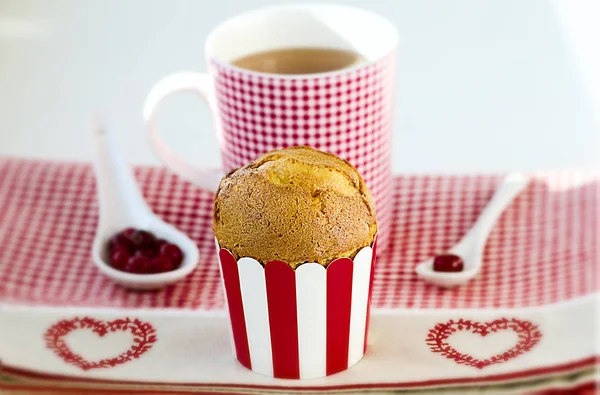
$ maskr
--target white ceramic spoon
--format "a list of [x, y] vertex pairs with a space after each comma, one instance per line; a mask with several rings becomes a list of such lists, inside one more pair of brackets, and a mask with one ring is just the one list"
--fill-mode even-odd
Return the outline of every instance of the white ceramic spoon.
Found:
[[[95, 264], [104, 274], [123, 286], [134, 289], [157, 289], [178, 281], [190, 273], [198, 265], [199, 253], [196, 244], [186, 235], [155, 215], [143, 199], [130, 168], [126, 163], [115, 138], [99, 120], [93, 126], [93, 134], [95, 146], [95, 159], [94, 163], [100, 212], [97, 230], [92, 249], [92, 257]], [[153, 233], [157, 236], [179, 246], [184, 254], [184, 260], [178, 269], [169, 272], [154, 274], [136, 274], [128, 273], [115, 269], [108, 264], [108, 254], [107, 247], [109, 239], [116, 233], [128, 227], [146, 230]]]
[[526, 188], [530, 180], [527, 176], [517, 173], [506, 175], [491, 200], [482, 212], [473, 226], [457, 244], [444, 254], [451, 254], [459, 256], [463, 260], [464, 266], [462, 272], [437, 272], [433, 270], [434, 257], [418, 264], [415, 269], [418, 276], [422, 279], [432, 284], [448, 288], [464, 284], [478, 274], [481, 269], [483, 252], [486, 241], [495, 224], [502, 213], [518, 194]]

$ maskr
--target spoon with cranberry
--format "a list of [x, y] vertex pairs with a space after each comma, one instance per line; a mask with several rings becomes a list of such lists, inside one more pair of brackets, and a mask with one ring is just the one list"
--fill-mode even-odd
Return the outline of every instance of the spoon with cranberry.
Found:
[[100, 271], [116, 282], [128, 288], [137, 289], [157, 289], [178, 281], [190, 273], [198, 265], [199, 253], [196, 244], [185, 234], [156, 216], [143, 199], [130, 168], [125, 161], [114, 135], [108, 131], [101, 121], [97, 120], [93, 126], [93, 133], [95, 152], [94, 166], [99, 204], [99, 220], [92, 250], [93, 261]]
[[499, 185], [491, 200], [483, 210], [476, 222], [457, 244], [445, 253], [420, 263], [416, 267], [416, 274], [422, 279], [432, 284], [448, 288], [464, 284], [477, 275], [481, 269], [484, 248], [488, 237], [498, 219], [505, 209], [509, 206], [516, 196], [526, 188], [529, 182], [529, 178], [519, 173], [514, 173], [506, 176]]

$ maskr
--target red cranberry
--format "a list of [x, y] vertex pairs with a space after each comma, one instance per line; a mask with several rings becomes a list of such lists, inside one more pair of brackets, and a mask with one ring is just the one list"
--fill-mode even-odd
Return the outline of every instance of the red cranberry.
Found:
[[136, 248], [142, 248], [153, 247], [156, 242], [156, 237], [150, 232], [142, 230], [137, 230], [131, 235], [131, 239]]
[[146, 274], [150, 272], [151, 264], [151, 260], [148, 258], [138, 253], [131, 257], [125, 267], [125, 271], [127, 272], [139, 274]]
[[131, 240], [126, 236], [121, 233], [115, 235], [110, 239], [109, 244], [109, 251], [111, 252], [119, 248], [123, 248], [129, 251], [130, 254], [134, 252], [135, 248]]
[[136, 231], [136, 229], [134, 228], [127, 228], [122, 231], [119, 233], [126, 237], [131, 238], [131, 237]]
[[456, 255], [452, 254], [443, 254], [435, 257], [433, 264], [433, 270], [437, 272], [462, 272], [464, 265], [462, 258]]
[[154, 258], [152, 258], [150, 262], [149, 271], [151, 273], [159, 273], [160, 271], [161, 265], [159, 260], [160, 256]]
[[183, 254], [181, 250], [178, 246], [163, 239], [157, 239], [155, 235], [150, 232], [133, 228], [127, 228], [113, 236], [109, 242], [108, 246], [109, 260], [111, 265], [117, 269], [132, 273], [141, 274], [157, 273], [170, 271], [175, 269], [180, 265], [183, 260]]
[[119, 270], [124, 270], [124, 269], [128, 262], [130, 257], [130, 254], [127, 248], [121, 246], [117, 246], [111, 251], [110, 256], [110, 262], [113, 267]]
[[168, 244], [168, 241], [164, 239], [158, 239], [156, 242], [156, 246], [158, 247], [159, 251], [160, 249], [163, 245]]
[[158, 254], [158, 249], [151, 247], [146, 247], [138, 250], [139, 253], [151, 259], [157, 256]]
[[154, 273], [168, 272], [174, 269], [174, 266], [171, 257], [165, 255], [161, 255], [156, 257], [152, 260], [152, 268]]
[[173, 263], [177, 266], [182, 262], [183, 258], [183, 254], [181, 250], [177, 245], [169, 243], [162, 246], [160, 250], [160, 254], [168, 256], [172, 258]]
[[164, 264], [162, 268], [162, 272], [168, 272], [176, 269], [176, 267], [173, 262], [170, 262], [170, 261], [165, 264]]

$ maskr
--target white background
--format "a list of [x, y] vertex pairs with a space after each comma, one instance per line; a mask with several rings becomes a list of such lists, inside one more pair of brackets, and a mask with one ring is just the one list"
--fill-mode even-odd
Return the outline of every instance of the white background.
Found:
[[[401, 37], [398, 65], [394, 166], [397, 172], [480, 172], [551, 169], [600, 164], [600, 88], [598, 39], [600, 35], [600, 2], [578, 0], [355, 0], [337, 2], [359, 6], [384, 14], [398, 27]], [[105, 111], [130, 160], [136, 163], [159, 163], [146, 141], [140, 110], [146, 93], [160, 77], [178, 70], [204, 70], [203, 40], [214, 26], [227, 17], [258, 6], [288, 1], [196, 0], [0, 0], [0, 154], [61, 159], [89, 160], [91, 155], [89, 118], [96, 108]], [[210, 115], [203, 103], [192, 96], [181, 95], [166, 103], [159, 117], [164, 135], [178, 153], [195, 163], [218, 164], [219, 158]]]

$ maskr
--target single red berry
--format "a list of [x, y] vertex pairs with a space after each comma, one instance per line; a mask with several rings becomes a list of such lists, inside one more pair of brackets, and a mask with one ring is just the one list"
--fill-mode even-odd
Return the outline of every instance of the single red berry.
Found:
[[147, 257], [136, 252], [136, 255], [132, 256], [125, 267], [125, 271], [131, 273], [142, 274], [146, 274], [150, 273], [151, 264], [151, 260]]
[[140, 254], [145, 256], [151, 259], [157, 256], [158, 255], [158, 251], [156, 248], [150, 247], [145, 247], [138, 250], [138, 251]]
[[134, 252], [134, 246], [130, 239], [127, 237], [121, 234], [115, 234], [109, 241], [109, 252], [112, 252], [111, 253], [115, 250], [119, 248], [124, 248], [128, 250], [130, 254]]
[[151, 259], [151, 261], [149, 271], [152, 273], [159, 273], [161, 270], [162, 264], [161, 266], [160, 256], [157, 256]]
[[181, 263], [183, 259], [183, 254], [181, 250], [178, 246], [174, 244], [169, 243], [164, 245], [163, 245], [160, 250], [160, 254], [168, 256], [172, 258], [172, 261], [175, 267], [179, 266]]
[[131, 239], [135, 247], [139, 249], [149, 247], [153, 247], [156, 241], [156, 237], [150, 232], [142, 230], [137, 230], [131, 235]]
[[461, 272], [464, 267], [464, 263], [461, 257], [453, 254], [443, 254], [435, 257], [433, 263], [433, 270], [437, 272]]
[[176, 268], [172, 261], [171, 263], [170, 261], [168, 262], [162, 266], [162, 272], [167, 272], [172, 271], [176, 269]]
[[168, 241], [164, 239], [157, 239], [156, 244], [157, 248], [158, 246], [159, 251], [160, 249], [163, 245], [168, 244]]
[[152, 268], [154, 273], [158, 273], [165, 272], [172, 270], [173, 270], [173, 265], [169, 256], [163, 255], [159, 255], [152, 260]]
[[136, 229], [131, 227], [129, 228], [127, 228], [121, 231], [120, 234], [126, 237], [131, 238], [131, 237], [136, 231]]
[[128, 250], [122, 246], [118, 246], [113, 249], [110, 254], [110, 262], [113, 267], [119, 270], [124, 270], [130, 258], [130, 254]]

